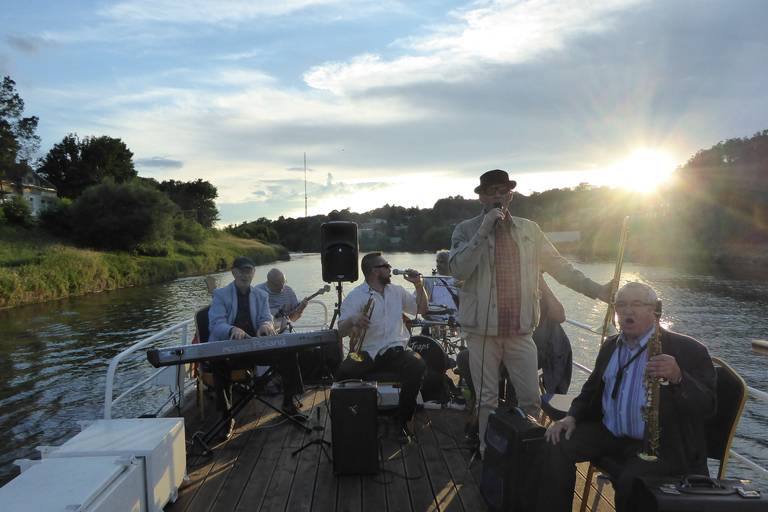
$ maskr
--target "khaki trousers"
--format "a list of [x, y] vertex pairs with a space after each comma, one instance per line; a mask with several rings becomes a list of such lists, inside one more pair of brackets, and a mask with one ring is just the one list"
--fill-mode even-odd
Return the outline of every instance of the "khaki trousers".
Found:
[[537, 349], [530, 333], [508, 337], [490, 336], [469, 333], [467, 337], [470, 361], [470, 369], [479, 404], [479, 432], [481, 453], [485, 452], [485, 436], [490, 412], [498, 407], [499, 389], [498, 385], [500, 366], [503, 363], [507, 369], [515, 389], [519, 407], [526, 413], [539, 419], [541, 404], [538, 373], [538, 358]]

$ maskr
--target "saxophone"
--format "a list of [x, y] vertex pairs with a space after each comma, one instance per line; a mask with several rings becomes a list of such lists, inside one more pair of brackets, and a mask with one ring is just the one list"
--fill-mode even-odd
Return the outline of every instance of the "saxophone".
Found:
[[[656, 461], [658, 456], [660, 430], [659, 423], [659, 408], [660, 386], [669, 383], [665, 379], [645, 373], [643, 382], [645, 391], [645, 402], [641, 409], [643, 419], [645, 423], [645, 431], [643, 449], [637, 456], [646, 461]], [[647, 353], [647, 360], [662, 353], [660, 322], [662, 307], [661, 301], [657, 300], [654, 313], [655, 319], [655, 331], [648, 342]]]
[[[356, 328], [350, 337], [350, 353], [349, 357], [353, 360], [359, 362], [363, 360], [359, 353], [363, 343], [367, 329], [362, 329]], [[370, 320], [375, 306], [375, 298], [371, 293], [371, 295], [363, 310], [363, 315]]]

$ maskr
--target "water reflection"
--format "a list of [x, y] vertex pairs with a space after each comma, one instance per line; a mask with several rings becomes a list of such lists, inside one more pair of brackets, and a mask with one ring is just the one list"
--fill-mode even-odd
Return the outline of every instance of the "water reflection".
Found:
[[[0, 310], [0, 377], [5, 384], [0, 391], [0, 485], [18, 471], [10, 464], [16, 459], [36, 457], [35, 446], [60, 444], [80, 430], [75, 421], [102, 417], [106, 367], [114, 356], [139, 340], [189, 318], [210, 300], [202, 277], [192, 277], [160, 285], [144, 286], [67, 298], [57, 301]], [[663, 319], [675, 330], [698, 338], [717, 356], [726, 360], [740, 372], [750, 386], [768, 391], [768, 358], [751, 355], [748, 342], [757, 338], [768, 339], [768, 280], [758, 282], [744, 278], [686, 274], [674, 270], [625, 264], [621, 281], [636, 280], [654, 286], [664, 304]], [[765, 433], [768, 422], [768, 404], [751, 399], [737, 433], [733, 449], [754, 459], [759, 465], [768, 466], [768, 444]], [[311, 295], [324, 285], [318, 254], [302, 254], [278, 265], [286, 274], [289, 283], [300, 298]], [[605, 305], [576, 293], [547, 277], [548, 283], [564, 305], [569, 318], [591, 326], [601, 326], [605, 313]], [[576, 360], [591, 367], [597, 354], [598, 339], [566, 324]], [[116, 407], [116, 417], [135, 417], [154, 409], [153, 402], [167, 394], [161, 387], [145, 393], [145, 400], [132, 400]], [[434, 267], [434, 254], [388, 254], [389, 261], [397, 268], [415, 268], [428, 275]], [[588, 276], [603, 284], [613, 277], [613, 264], [576, 264]], [[140, 355], [126, 364], [124, 375], [134, 371], [147, 376], [153, 370]], [[302, 318], [301, 324], [321, 324], [327, 320], [321, 307], [310, 307]], [[338, 290], [335, 284], [330, 292], [315, 298], [325, 303], [331, 315], [338, 300]], [[731, 461], [728, 475], [755, 478], [753, 474]], [[570, 393], [577, 393], [587, 376], [576, 369]], [[228, 284], [233, 278], [227, 272], [214, 275], [218, 287]], [[255, 282], [263, 281], [272, 264], [257, 268]], [[341, 284], [345, 295], [361, 281]], [[121, 378], [117, 393], [133, 381]], [[393, 282], [403, 282], [399, 276], [393, 276]]]

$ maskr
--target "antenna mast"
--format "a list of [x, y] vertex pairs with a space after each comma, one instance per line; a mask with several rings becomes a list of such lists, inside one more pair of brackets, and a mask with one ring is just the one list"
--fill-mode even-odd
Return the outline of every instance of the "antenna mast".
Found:
[[306, 178], [307, 180], [306, 161], [306, 152], [304, 152], [304, 175], [305, 195], [305, 219], [308, 215], [307, 210], [307, 183]]

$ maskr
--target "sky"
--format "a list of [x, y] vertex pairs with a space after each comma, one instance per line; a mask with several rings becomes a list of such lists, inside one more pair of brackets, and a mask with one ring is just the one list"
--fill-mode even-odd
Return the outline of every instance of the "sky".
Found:
[[392, 0], [79, 0], [0, 0], [0, 76], [11, 76], [25, 104], [25, 116], [39, 116], [40, 158], [69, 134], [120, 138], [133, 153], [137, 174], [159, 180], [208, 181], [217, 187], [221, 226], [255, 220], [323, 214], [340, 208], [362, 213], [386, 204], [430, 208], [440, 198], [459, 195], [470, 199], [483, 171], [504, 168], [517, 182], [521, 194], [587, 183], [649, 191], [697, 152], [727, 139], [750, 136], [768, 128], [768, 2], [761, 0], [530, 0], [526, 1]]

